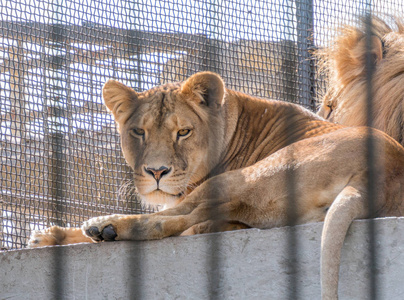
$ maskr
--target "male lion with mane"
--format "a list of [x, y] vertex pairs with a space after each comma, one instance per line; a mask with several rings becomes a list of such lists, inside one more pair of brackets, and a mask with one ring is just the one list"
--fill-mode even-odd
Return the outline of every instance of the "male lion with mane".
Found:
[[[321, 102], [321, 106], [318, 114], [330, 121], [349, 126], [367, 126], [367, 83], [366, 64], [367, 46], [365, 21], [356, 26], [346, 26], [342, 28], [340, 34], [330, 46], [318, 51], [320, 62], [328, 78], [329, 87]], [[372, 80], [372, 102], [373, 106], [372, 113], [372, 126], [387, 133], [404, 146], [404, 23], [395, 17], [389, 22], [391, 26], [377, 17], [372, 17], [372, 31], [370, 53], [374, 69]]]
[[[107, 81], [103, 89], [103, 97], [106, 105], [114, 116], [120, 136], [123, 154], [134, 175], [134, 181], [143, 202], [165, 205], [165, 210], [147, 215], [112, 215], [93, 218], [83, 223], [82, 230], [54, 227], [33, 234], [30, 243], [31, 247], [82, 241], [149, 240], [184, 234], [202, 233], [252, 227], [264, 229], [289, 225], [288, 211], [291, 192], [287, 180], [294, 177], [293, 205], [295, 220], [291, 223], [325, 222], [322, 236], [321, 265], [322, 295], [324, 299], [337, 299], [340, 252], [347, 231], [353, 219], [383, 216], [401, 216], [404, 212], [404, 149], [395, 140], [378, 130], [364, 127], [350, 128], [328, 122], [298, 105], [279, 101], [261, 99], [228, 89], [219, 75], [209, 72], [196, 73], [184, 82], [168, 84], [140, 93], [114, 80]], [[369, 215], [367, 204], [367, 174], [366, 141], [369, 136], [373, 139], [375, 155], [374, 166], [379, 174], [375, 184], [376, 198], [374, 214]]]

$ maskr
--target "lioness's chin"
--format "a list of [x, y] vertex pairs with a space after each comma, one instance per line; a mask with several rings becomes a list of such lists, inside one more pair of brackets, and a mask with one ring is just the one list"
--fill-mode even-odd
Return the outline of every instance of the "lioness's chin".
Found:
[[175, 195], [169, 194], [160, 190], [156, 190], [152, 192], [147, 194], [140, 194], [141, 199], [143, 203], [155, 206], [159, 206], [161, 211], [161, 209], [166, 209], [174, 206], [178, 204], [183, 198], [182, 194]]

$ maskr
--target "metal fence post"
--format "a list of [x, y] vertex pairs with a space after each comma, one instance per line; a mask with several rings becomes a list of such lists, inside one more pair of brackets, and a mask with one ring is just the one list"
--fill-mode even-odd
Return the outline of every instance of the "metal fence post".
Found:
[[377, 192], [375, 188], [378, 178], [377, 171], [375, 167], [376, 155], [374, 138], [370, 134], [370, 128], [372, 128], [374, 124], [373, 119], [374, 114], [373, 113], [374, 107], [373, 103], [374, 99], [373, 94], [373, 86], [372, 82], [375, 71], [374, 59], [372, 55], [372, 41], [373, 31], [371, 7], [366, 9], [365, 23], [366, 41], [366, 63], [365, 67], [366, 73], [366, 95], [367, 99], [366, 110], [366, 117], [369, 134], [366, 140], [366, 156], [368, 168], [368, 182], [367, 186], [368, 206], [368, 214], [371, 218], [368, 224], [369, 254], [370, 277], [369, 280], [369, 299], [373, 300], [377, 299], [377, 286], [378, 284], [376, 274], [378, 264], [377, 260], [376, 237], [376, 226], [373, 217], [376, 212], [376, 198]]
[[312, 35], [314, 27], [313, 12], [313, 0], [296, 0], [296, 12], [297, 56], [298, 60], [297, 65], [298, 95], [298, 102], [310, 109], [315, 110], [316, 107], [314, 99], [313, 86], [314, 88], [314, 63], [311, 58], [312, 54], [309, 52], [314, 48]]

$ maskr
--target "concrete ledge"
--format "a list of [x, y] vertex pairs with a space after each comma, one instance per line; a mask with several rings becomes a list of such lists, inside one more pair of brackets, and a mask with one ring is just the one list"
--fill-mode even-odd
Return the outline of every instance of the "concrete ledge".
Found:
[[[254, 229], [223, 233], [185, 237], [174, 237], [158, 241], [140, 242], [121, 242], [79, 245], [12, 251], [0, 253], [0, 299], [49, 299], [62, 296], [68, 299], [206, 299], [213, 295], [219, 299], [286, 299], [289, 295], [294, 275], [297, 283], [297, 293], [300, 299], [320, 299], [319, 266], [322, 223], [305, 225], [267, 230]], [[376, 245], [378, 264], [376, 275], [378, 285], [377, 290], [379, 299], [404, 299], [404, 218], [386, 218], [375, 220], [377, 239]], [[340, 277], [340, 299], [367, 299], [369, 290], [368, 245], [367, 231], [369, 220], [358, 220], [351, 227], [343, 249]], [[289, 259], [288, 237], [291, 233], [297, 235], [297, 260], [293, 261]]]

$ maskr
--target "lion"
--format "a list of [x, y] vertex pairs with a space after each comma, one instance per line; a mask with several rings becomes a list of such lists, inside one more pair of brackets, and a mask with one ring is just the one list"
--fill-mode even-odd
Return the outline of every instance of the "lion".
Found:
[[[325, 222], [322, 237], [321, 264], [322, 293], [324, 299], [337, 299], [340, 252], [347, 231], [353, 219], [383, 216], [401, 216], [404, 212], [404, 148], [388, 135], [375, 129], [364, 127], [351, 128], [329, 122], [300, 106], [280, 101], [257, 98], [226, 88], [220, 75], [209, 72], [201, 72], [193, 75], [183, 82], [168, 84], [139, 93], [115, 80], [110, 80], [102, 87], [105, 104], [114, 116], [121, 139], [121, 147], [126, 161], [133, 171], [134, 182], [143, 201], [148, 203], [164, 205], [165, 209], [156, 213], [141, 215], [112, 215], [93, 218], [83, 223], [82, 230], [72, 229], [70, 233], [78, 240], [88, 241], [89, 236], [94, 242], [124, 240], [150, 240], [185, 234], [203, 233], [255, 227], [262, 229], [313, 222]], [[368, 137], [373, 140], [375, 157], [373, 165], [379, 175], [373, 182], [375, 193], [374, 210], [368, 210], [367, 193], [368, 171], [366, 150]], [[43, 235], [51, 238], [56, 227], [32, 235], [30, 247], [45, 245]], [[63, 233], [69, 236], [69, 228]], [[59, 239], [57, 243], [66, 244]]]
[[393, 18], [390, 26], [378, 17], [372, 17], [372, 33], [368, 47], [367, 45], [366, 32], [366, 22], [362, 21], [358, 26], [346, 26], [342, 28], [340, 34], [331, 45], [317, 52], [321, 66], [327, 75], [329, 88], [321, 98], [321, 104], [318, 114], [332, 122], [336, 122], [348, 126], [367, 126], [367, 80], [366, 63], [367, 47], [370, 52], [370, 57], [374, 70], [372, 77], [372, 126], [387, 133], [404, 146], [404, 23], [397, 18]]

